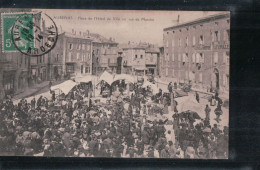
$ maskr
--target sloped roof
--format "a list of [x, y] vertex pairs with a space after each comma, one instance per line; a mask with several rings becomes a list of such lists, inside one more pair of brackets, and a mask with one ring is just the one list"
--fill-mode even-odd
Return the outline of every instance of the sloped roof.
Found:
[[167, 31], [169, 30], [183, 27], [196, 24], [201, 23], [207, 22], [210, 21], [219, 19], [226, 18], [230, 17], [230, 13], [228, 12], [223, 12], [221, 13], [217, 13], [219, 14], [212, 15], [205, 17], [201, 18], [191, 21], [179, 24], [180, 25], [175, 25], [170, 27], [164, 28], [163, 31]]
[[113, 43], [117, 44], [118, 43], [112, 40], [113, 39], [108, 39], [101, 35], [97, 33], [91, 33], [89, 34], [91, 39], [93, 39], [94, 42], [103, 43]]
[[74, 34], [67, 32], [63, 32], [65, 33], [61, 33], [63, 34], [67, 37], [75, 38], [84, 39], [92, 40], [92, 39], [86, 36], [75, 34]]
[[159, 48], [146, 48], [145, 51], [147, 53], [159, 53]]

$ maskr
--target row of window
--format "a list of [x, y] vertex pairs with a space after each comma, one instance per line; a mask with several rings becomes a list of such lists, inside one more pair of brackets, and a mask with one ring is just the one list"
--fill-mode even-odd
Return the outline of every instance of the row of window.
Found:
[[[220, 31], [213, 31], [215, 32], [210, 32], [211, 36], [212, 42], [220, 41]], [[224, 36], [223, 40], [226, 41], [230, 41], [230, 31], [229, 29], [224, 31]], [[198, 41], [200, 45], [203, 45], [204, 43], [204, 35], [201, 35], [198, 37], [199, 41]], [[196, 36], [193, 36], [192, 39], [192, 46], [195, 46], [196, 44]], [[185, 47], [189, 46], [189, 38], [187, 37], [185, 37]], [[176, 41], [178, 41], [178, 46], [181, 47], [182, 45], [182, 39], [180, 38]], [[175, 45], [175, 40], [174, 38], [170, 41], [172, 41], [172, 47], [176, 46]], [[169, 40], [166, 40], [166, 47], [169, 47]]]
[[43, 55], [41, 56], [37, 56], [37, 64], [41, 63], [45, 63], [45, 56]]
[[[199, 25], [194, 25], [189, 27], [183, 28], [185, 31], [185, 28], [187, 32], [188, 30], [189, 32], [190, 28], [196, 30], [198, 26], [199, 27], [203, 27], [205, 25], [201, 24]], [[180, 30], [173, 30], [172, 33], [175, 34], [175, 32], [179, 32], [177, 31], [182, 32], [182, 29], [178, 29]], [[230, 22], [229, 18], [228, 20], [227, 18], [226, 23], [229, 24]], [[213, 24], [217, 25], [220, 23], [217, 21]], [[171, 32], [167, 31], [166, 34], [169, 34]]]
[[[191, 80], [195, 81], [195, 73], [189, 72], [190, 71], [185, 71], [185, 79], [187, 80]], [[225, 74], [223, 74], [222, 77], [223, 77], [222, 80], [222, 85], [225, 86], [229, 85], [229, 75]], [[199, 78], [199, 83], [202, 83], [203, 81], [203, 75], [201, 71], [199, 74], [198, 72]], [[165, 75], [168, 77], [169, 75], [169, 70], [171, 69], [167, 68], [166, 69]], [[175, 71], [173, 68], [172, 73], [172, 77], [175, 77]], [[181, 78], [180, 72], [178, 72], [178, 77]]]
[[[67, 65], [66, 68], [68, 73], [74, 73], [75, 69], [74, 71], [74, 65]], [[86, 73], [90, 73], [90, 67], [85, 67], [85, 74]], [[83, 74], [84, 70], [83, 68], [84, 68], [82, 64], [81, 66], [81, 74], [82, 72]]]
[[85, 50], [85, 48], [88, 52], [90, 49], [90, 44], [81, 44], [77, 43], [79, 44], [74, 44], [70, 43], [68, 48], [71, 50], [74, 48], [78, 50], [82, 50], [80, 49]]
[[76, 53], [76, 57], [75, 59], [71, 52], [69, 52], [68, 55], [68, 62], [70, 62], [76, 59], [77, 60], [86, 61], [87, 59], [90, 60], [91, 58], [90, 53], [80, 55], [80, 53]]
[[138, 55], [140, 56], [136, 55], [135, 54], [135, 59], [139, 59], [137, 58], [142, 59], [143, 59], [143, 55]]
[[[191, 59], [192, 63], [204, 63], [205, 61], [204, 53], [193, 53]], [[182, 56], [179, 52], [178, 57], [178, 61], [181, 62], [189, 62], [189, 57], [188, 53], [183, 53]], [[224, 52], [223, 55], [223, 63], [229, 64], [229, 52]], [[218, 52], [214, 52], [213, 55], [213, 61], [215, 64], [219, 62], [219, 54]], [[165, 58], [166, 62], [169, 62], [170, 61], [170, 57], [169, 56], [167, 52]], [[175, 61], [175, 57], [173, 53], [172, 56], [173, 54], [172, 59], [172, 61]]]

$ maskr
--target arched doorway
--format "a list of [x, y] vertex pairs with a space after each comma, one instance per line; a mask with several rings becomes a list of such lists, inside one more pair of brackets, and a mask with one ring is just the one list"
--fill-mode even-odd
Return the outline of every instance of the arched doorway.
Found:
[[219, 70], [216, 68], [214, 68], [212, 75], [212, 88], [218, 90], [219, 90]]
[[117, 74], [121, 74], [122, 58], [121, 56], [117, 58]]

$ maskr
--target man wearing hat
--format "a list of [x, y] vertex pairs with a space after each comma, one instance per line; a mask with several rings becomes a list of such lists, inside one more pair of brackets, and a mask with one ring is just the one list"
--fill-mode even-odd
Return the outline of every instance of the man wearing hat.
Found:
[[142, 140], [144, 144], [148, 145], [150, 142], [150, 138], [148, 130], [149, 126], [150, 125], [145, 125], [142, 133]]

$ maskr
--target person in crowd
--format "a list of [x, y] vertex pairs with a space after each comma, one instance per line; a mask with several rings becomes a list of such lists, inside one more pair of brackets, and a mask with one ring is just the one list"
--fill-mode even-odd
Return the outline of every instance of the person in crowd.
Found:
[[[177, 106], [173, 114], [172, 124], [168, 124], [169, 120], [167, 118], [163, 119], [165, 115], [159, 113], [168, 113], [168, 100], [161, 90], [153, 97], [145, 96], [146, 92], [136, 85], [135, 90], [130, 96], [126, 96], [121, 92], [115, 101], [108, 104], [97, 104], [94, 99], [90, 99], [89, 105], [84, 100], [87, 96], [89, 89], [81, 85], [77, 85], [67, 96], [54, 98], [52, 95], [49, 99], [43, 96], [27, 101], [29, 99], [22, 99], [15, 105], [11, 99], [0, 101], [0, 152], [11, 152], [17, 155], [25, 155], [30, 156], [39, 155], [43, 156], [94, 157], [126, 157], [133, 158], [137, 157], [158, 158], [202, 158], [206, 159], [211, 158], [227, 158], [228, 150], [228, 126], [221, 130], [217, 123], [212, 127], [206, 122], [210, 120], [210, 108], [207, 104], [205, 110], [206, 117], [204, 122], [196, 123], [194, 114], [188, 113], [178, 113]], [[221, 110], [221, 102], [218, 103], [215, 113], [219, 122], [221, 121], [218, 115]], [[60, 106], [55, 106], [56, 101], [63, 104]], [[122, 83], [118, 87], [124, 89], [125, 85]], [[163, 107], [158, 107], [159, 103], [163, 103]], [[148, 100], [153, 101], [148, 104]]]
[[221, 105], [217, 105], [217, 107], [214, 111], [216, 115], [216, 116], [215, 120], [219, 123], [221, 119], [220, 120], [220, 116], [221, 116], [223, 112], [222, 113]]
[[204, 122], [205, 126], [209, 126], [210, 124], [210, 114], [211, 110], [209, 106], [208, 107], [208, 103], [205, 108], [205, 124]]
[[172, 83], [171, 81], [168, 85], [169, 94], [170, 93], [172, 93], [172, 88], [173, 90]]
[[196, 101], [199, 103], [200, 102], [200, 98], [198, 92], [196, 90], [195, 95]]

